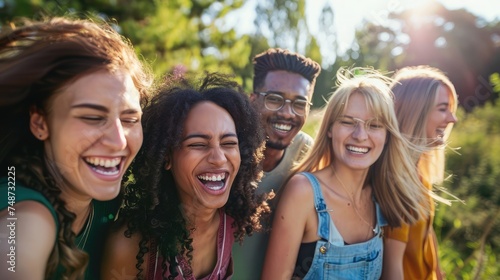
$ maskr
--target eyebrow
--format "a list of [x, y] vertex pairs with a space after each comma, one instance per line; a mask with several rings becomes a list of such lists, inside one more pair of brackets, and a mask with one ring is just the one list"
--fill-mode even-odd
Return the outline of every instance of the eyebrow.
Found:
[[439, 103], [435, 106], [438, 106], [436, 107], [444, 105], [449, 106], [450, 106], [449, 102], [442, 102], [440, 103]]
[[81, 103], [83, 104], [78, 104], [71, 106], [72, 110], [74, 108], [88, 108], [100, 111], [106, 112], [106, 113], [110, 111], [104, 106], [95, 104], [87, 103]]
[[[72, 109], [87, 108], [97, 110], [105, 113], [109, 113], [109, 111], [107, 107], [101, 105], [89, 103], [81, 103], [83, 104], [78, 104], [71, 106]], [[121, 112], [121, 114], [135, 114], [140, 112], [140, 111], [136, 109], [130, 108], [131, 109], [127, 109]]]
[[347, 118], [355, 120], [360, 120], [364, 122], [376, 120], [380, 120], [379, 119], [378, 117], [374, 117], [370, 119], [364, 120], [360, 118], [355, 117], [347, 115], [342, 115], [339, 117]]
[[[186, 141], [186, 140], [194, 138], [202, 138], [208, 140], [210, 140], [212, 137], [208, 135], [204, 134], [189, 134], [191, 135], [187, 135], [182, 141]], [[226, 133], [228, 134], [223, 134], [221, 138], [222, 139], [229, 137], [237, 137], [237, 134], [233, 133]]]
[[345, 118], [356, 119], [363, 120], [359, 118], [358, 118], [348, 115], [341, 115], [340, 117]]
[[[268, 93], [277, 94], [283, 97], [283, 96], [285, 93], [279, 91], [275, 91], [271, 90], [269, 91], [265, 91], [265, 93]], [[301, 99], [307, 101], [308, 101], [308, 98], [304, 96], [300, 95], [298, 96], [294, 99], [293, 100]]]

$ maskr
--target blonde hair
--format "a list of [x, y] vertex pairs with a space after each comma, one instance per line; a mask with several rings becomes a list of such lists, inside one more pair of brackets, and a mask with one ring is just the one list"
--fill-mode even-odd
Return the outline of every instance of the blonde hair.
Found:
[[[425, 66], [414, 66], [400, 69], [394, 76], [394, 81], [391, 87], [395, 97], [395, 110], [401, 132], [414, 144], [424, 147], [429, 147], [428, 138], [426, 134], [426, 125], [428, 116], [434, 105], [437, 95], [438, 85], [445, 86], [451, 94], [449, 105], [452, 113], [456, 112], [458, 104], [457, 95], [454, 86], [442, 71], [436, 68]], [[418, 166], [418, 170], [425, 180], [432, 184], [440, 184], [444, 179], [445, 160], [444, 153], [445, 145], [435, 148], [427, 148], [424, 152], [417, 154]], [[444, 133], [444, 138], [445, 143], [451, 132], [453, 124], [449, 124]]]
[[360, 94], [365, 98], [368, 110], [374, 113], [376, 118], [386, 127], [387, 131], [386, 143], [380, 156], [370, 168], [365, 183], [371, 184], [376, 198], [389, 225], [395, 227], [399, 226], [403, 223], [415, 223], [422, 215], [426, 215], [430, 212], [429, 205], [421, 202], [427, 196], [428, 191], [419, 179], [415, 165], [416, 159], [412, 157], [419, 148], [411, 143], [400, 133], [394, 109], [393, 96], [388, 85], [392, 80], [373, 69], [363, 68], [348, 69], [342, 68], [337, 72], [338, 88], [331, 96], [324, 110], [324, 115], [315, 142], [307, 156], [297, 167], [294, 171], [298, 172], [305, 171], [310, 172], [320, 170], [330, 165], [334, 157], [334, 153], [328, 133], [332, 123], [340, 117], [346, 109], [348, 101], [353, 94]]

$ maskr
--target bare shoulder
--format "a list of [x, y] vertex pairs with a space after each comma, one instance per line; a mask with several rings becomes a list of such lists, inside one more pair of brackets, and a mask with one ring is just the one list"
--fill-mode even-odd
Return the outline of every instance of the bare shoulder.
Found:
[[[129, 238], [124, 235], [127, 226], [123, 226], [109, 232], [106, 241], [104, 250], [103, 261], [101, 272], [102, 279], [125, 279], [123, 280], [131, 279], [135, 279], [138, 272], [137, 266], [137, 261], [136, 257], [139, 251], [139, 244], [142, 237], [138, 234], [134, 234]], [[143, 256], [144, 262], [141, 268], [147, 268], [148, 258], [149, 254], [147, 253]]]
[[[11, 223], [17, 226], [15, 228], [17, 248], [15, 249], [29, 251], [31, 256], [34, 253], [39, 256], [44, 255], [49, 256], [55, 243], [57, 231], [56, 226], [56, 222], [50, 210], [46, 206], [39, 202], [35, 201], [23, 201], [15, 204], [15, 222]], [[0, 213], [2, 220], [7, 220], [12, 217], [7, 211], [7, 209]], [[42, 251], [38, 251], [38, 249], [45, 249]], [[0, 230], [3, 231], [4, 227]]]
[[297, 174], [290, 178], [290, 179], [284, 187], [285, 187], [285, 192], [292, 196], [297, 196], [301, 197], [306, 196], [312, 196], [313, 194], [310, 182], [303, 174]]
[[[283, 192], [279, 198], [277, 210], [279, 212], [284, 211], [294, 215], [298, 212], [302, 214], [309, 212], [308, 210], [314, 210], [314, 202], [313, 204], [314, 195], [309, 180], [302, 174], [296, 174], [291, 178], [283, 188]], [[310, 201], [312, 203], [303, 203]]]
[[[14, 211], [11, 209], [5, 209], [0, 212], [0, 218], [2, 222], [0, 229], [0, 252], [7, 252], [1, 256], [0, 275], [2, 279], [43, 279], [45, 273], [46, 265], [55, 244], [57, 232], [55, 220], [49, 209], [41, 203], [36, 201], [22, 201], [15, 204]], [[16, 273], [4, 275], [10, 271], [8, 267], [15, 267]], [[12, 252], [9, 256], [9, 252]]]

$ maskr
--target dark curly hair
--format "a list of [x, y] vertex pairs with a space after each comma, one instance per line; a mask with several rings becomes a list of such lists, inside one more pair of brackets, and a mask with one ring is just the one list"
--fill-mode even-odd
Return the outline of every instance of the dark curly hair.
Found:
[[14, 23], [4, 27], [0, 37], [0, 167], [16, 165], [16, 179], [27, 187], [38, 191], [48, 199], [57, 213], [59, 225], [56, 244], [48, 261], [45, 278], [50, 278], [60, 264], [65, 270], [63, 277], [70, 279], [82, 279], [89, 257], [75, 245], [75, 235], [71, 229], [76, 216], [66, 208], [66, 204], [60, 197], [61, 192], [57, 184], [62, 176], [53, 163], [47, 161], [44, 154], [43, 143], [34, 137], [29, 128], [30, 107], [45, 113], [49, 112], [51, 97], [70, 83], [88, 74], [100, 71], [116, 72], [123, 69], [130, 74], [141, 96], [141, 101], [144, 105], [153, 81], [151, 73], [139, 60], [131, 44], [120, 35], [108, 23], [57, 17], [35, 22], [25, 19], [20, 20], [20, 27], [16, 27]]
[[260, 162], [263, 156], [264, 139], [257, 114], [250, 104], [247, 96], [241, 91], [241, 87], [227, 76], [215, 73], [207, 74], [196, 87], [195, 82], [184, 79], [171, 81], [152, 99], [150, 104], [144, 109], [143, 124], [144, 141], [142, 147], [129, 170], [129, 180], [125, 185], [124, 205], [120, 213], [120, 219], [127, 224], [126, 238], [138, 232], [141, 236], [137, 258], [138, 278], [143, 278], [141, 266], [144, 261], [144, 255], [148, 251], [148, 245], [152, 240], [159, 245], [159, 252], [165, 261], [162, 265], [165, 272], [168, 262], [171, 274], [175, 275], [176, 264], [174, 257], [187, 252], [189, 258], [192, 258], [192, 241], [188, 224], [182, 212], [181, 203], [171, 171], [164, 169], [168, 159], [181, 144], [184, 123], [190, 110], [197, 104], [204, 101], [210, 101], [225, 109], [231, 116], [235, 124], [239, 145], [241, 160], [241, 166], [231, 188], [229, 198], [222, 210], [234, 219], [235, 239], [241, 241], [245, 234], [250, 235], [261, 228], [259, 216], [270, 211], [263, 196], [256, 196], [255, 190], [262, 173]]

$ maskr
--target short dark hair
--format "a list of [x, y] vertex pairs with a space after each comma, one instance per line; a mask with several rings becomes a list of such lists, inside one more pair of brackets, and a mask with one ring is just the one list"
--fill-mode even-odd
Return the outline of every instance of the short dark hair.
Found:
[[254, 91], [263, 86], [268, 72], [272, 71], [283, 70], [298, 74], [307, 79], [311, 84], [311, 92], [314, 88], [315, 82], [317, 77], [321, 71], [320, 65], [315, 61], [302, 55], [284, 49], [276, 48], [272, 48], [255, 56], [253, 60], [254, 68], [254, 72], [253, 87]]
[[[143, 144], [129, 171], [133, 176], [134, 180], [126, 184], [124, 199], [125, 203], [120, 215], [127, 223], [128, 228], [124, 234], [128, 237], [137, 232], [143, 237], [139, 245], [141, 249], [137, 256], [139, 268], [147, 248], [147, 241], [152, 239], [159, 243], [159, 252], [165, 261], [175, 268], [174, 257], [187, 251], [189, 257], [192, 253], [192, 243], [187, 222], [182, 212], [180, 200], [171, 170], [165, 170], [165, 166], [175, 150], [181, 146], [183, 127], [189, 113], [195, 105], [205, 101], [210, 101], [223, 108], [229, 113], [235, 124], [241, 159], [241, 165], [231, 188], [229, 198], [223, 209], [235, 222], [235, 237], [238, 241], [246, 234], [260, 229], [259, 214], [270, 212], [263, 196], [257, 196], [255, 192], [258, 179], [262, 176], [262, 168], [260, 162], [263, 157], [264, 137], [257, 113], [251, 105], [248, 97], [238, 84], [225, 75], [213, 73], [207, 75], [198, 83], [182, 78], [164, 85], [159, 93], [152, 98], [150, 105], [145, 108], [142, 121], [144, 137]], [[140, 268], [137, 277], [141, 277], [142, 272]]]

